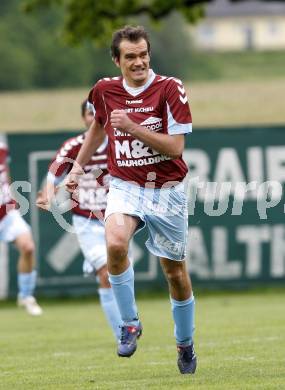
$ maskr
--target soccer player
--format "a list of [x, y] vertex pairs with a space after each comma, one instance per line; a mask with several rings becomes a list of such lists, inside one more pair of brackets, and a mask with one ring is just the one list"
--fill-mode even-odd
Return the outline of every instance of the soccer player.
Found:
[[[107, 256], [105, 238], [104, 218], [103, 214], [105, 210], [107, 201], [106, 199], [109, 185], [109, 180], [110, 176], [107, 169], [107, 146], [108, 140], [106, 136], [100, 146], [84, 167], [85, 174], [82, 176], [79, 184], [78, 201], [74, 201], [72, 211], [73, 215], [72, 220], [79, 243], [85, 259], [83, 265], [83, 272], [88, 275], [96, 275], [99, 282], [99, 287], [98, 291], [102, 308], [117, 340], [120, 338], [120, 328], [122, 321], [116, 301], [108, 279], [107, 268]], [[48, 209], [53, 196], [56, 192], [56, 187], [61, 183], [72, 168], [72, 162], [75, 160], [85, 138], [85, 133], [80, 135], [73, 137], [64, 142], [56, 154], [55, 158], [50, 165], [47, 177], [47, 185], [43, 190], [39, 192], [37, 199], [37, 206], [43, 209]], [[88, 107], [88, 103], [86, 99], [81, 106], [81, 113], [84, 124], [88, 129], [94, 118], [94, 114], [92, 106]]]
[[35, 247], [30, 228], [17, 209], [17, 205], [11, 194], [10, 187], [11, 182], [8, 163], [9, 157], [9, 152], [7, 143], [5, 137], [1, 135], [0, 144], [0, 229], [0, 241], [13, 242], [19, 252], [18, 269], [18, 306], [25, 308], [28, 314], [34, 316], [38, 316], [42, 314], [42, 309], [37, 302], [34, 296], [34, 292], [36, 284], [35, 255]]
[[[150, 44], [148, 36], [143, 27], [126, 26], [113, 34], [111, 50], [114, 63], [121, 71], [122, 77], [105, 78], [97, 82], [89, 94], [89, 100], [96, 108], [96, 115], [77, 158], [78, 165], [83, 167], [101, 143], [107, 133], [109, 139], [108, 150], [108, 168], [111, 175], [110, 188], [105, 215], [105, 225], [108, 259], [109, 279], [115, 295], [124, 324], [118, 349], [118, 356], [129, 357], [136, 351], [138, 339], [142, 332], [142, 325], [139, 319], [134, 292], [134, 272], [128, 258], [128, 248], [129, 242], [134, 233], [144, 226], [148, 229], [149, 236], [146, 245], [150, 252], [159, 257], [162, 268], [168, 282], [173, 316], [178, 354], [178, 366], [181, 374], [194, 373], [196, 368], [196, 357], [193, 345], [194, 315], [194, 298], [190, 280], [184, 260], [185, 256], [188, 219], [187, 206], [183, 180], [187, 172], [187, 167], [182, 158], [185, 135], [190, 133], [192, 129], [191, 114], [182, 82], [176, 78], [157, 75], [150, 68]], [[71, 193], [75, 190], [81, 173], [79, 167], [74, 165], [66, 186]]]

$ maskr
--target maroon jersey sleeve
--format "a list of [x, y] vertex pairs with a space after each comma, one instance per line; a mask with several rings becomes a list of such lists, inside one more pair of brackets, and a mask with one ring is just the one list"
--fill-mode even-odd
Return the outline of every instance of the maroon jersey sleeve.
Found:
[[0, 221], [8, 212], [16, 207], [16, 202], [13, 198], [10, 190], [10, 186], [11, 182], [8, 163], [9, 157], [9, 152], [8, 148], [6, 144], [0, 141]]
[[7, 164], [8, 154], [8, 150], [4, 145], [0, 145], [0, 164]]
[[102, 88], [100, 88], [100, 81], [101, 83], [100, 79], [91, 90], [89, 93], [88, 98], [88, 102], [92, 104], [94, 108], [95, 114], [95, 120], [99, 122], [103, 126], [106, 121], [106, 114], [104, 100]]
[[[57, 152], [49, 167], [49, 177], [51, 178], [52, 176], [57, 179], [63, 179], [65, 176], [71, 169], [76, 158], [83, 141], [83, 136], [79, 136], [70, 139], [64, 142], [61, 147]], [[59, 180], [55, 180], [56, 183]]]
[[172, 77], [167, 84], [165, 92], [166, 106], [165, 111], [165, 115], [167, 119], [167, 130], [170, 135], [191, 133], [192, 129], [192, 119], [187, 97], [185, 89], [182, 82], [178, 79]]

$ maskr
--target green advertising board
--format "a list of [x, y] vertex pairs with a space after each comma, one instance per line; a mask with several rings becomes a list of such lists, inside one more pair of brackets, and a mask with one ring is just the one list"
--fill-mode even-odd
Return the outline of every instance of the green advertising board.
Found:
[[[254, 286], [258, 283], [285, 283], [285, 235], [284, 212], [285, 152], [285, 127], [259, 128], [248, 128], [214, 129], [201, 129], [186, 137], [186, 148], [184, 157], [189, 167], [189, 173], [186, 184], [189, 210], [189, 234], [187, 255], [186, 259], [191, 273], [194, 286], [200, 286], [209, 288]], [[38, 210], [35, 206], [36, 194], [44, 180], [49, 162], [62, 142], [75, 133], [60, 132], [56, 134], [17, 134], [8, 136], [11, 156], [11, 171], [14, 182], [18, 181], [18, 192], [27, 200], [28, 212], [24, 217], [31, 225], [37, 248], [38, 293], [42, 295], [75, 295], [96, 293], [96, 281], [82, 276], [82, 257], [75, 235], [64, 231], [50, 213]], [[157, 259], [146, 250], [144, 245], [148, 233], [144, 231], [136, 235], [133, 249], [134, 254], [137, 288], [152, 289], [166, 288], [166, 284]], [[2, 284], [6, 284], [9, 295], [13, 297], [16, 293], [16, 264], [17, 255], [14, 249], [2, 245], [0, 270], [8, 269], [9, 285], [2, 272]], [[70, 213], [63, 213], [63, 219], [70, 224]]]

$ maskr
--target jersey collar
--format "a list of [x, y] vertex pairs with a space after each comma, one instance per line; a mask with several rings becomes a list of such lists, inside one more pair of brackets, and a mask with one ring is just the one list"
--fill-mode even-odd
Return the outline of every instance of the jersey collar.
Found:
[[149, 69], [149, 76], [148, 80], [143, 86], [135, 88], [133, 87], [128, 86], [126, 81], [127, 80], [123, 79], [123, 86], [124, 88], [130, 95], [135, 96], [139, 95], [141, 93], [147, 89], [154, 80], [156, 76], [152, 69]]

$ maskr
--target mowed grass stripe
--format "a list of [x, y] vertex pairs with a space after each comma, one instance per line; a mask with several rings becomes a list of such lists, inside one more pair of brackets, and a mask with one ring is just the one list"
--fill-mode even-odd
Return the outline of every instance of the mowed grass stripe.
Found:
[[267, 294], [238, 294], [206, 296], [197, 296], [196, 347], [199, 359], [199, 367], [195, 376], [180, 376], [176, 366], [176, 355], [171, 314], [168, 299], [155, 298], [151, 299], [139, 299], [138, 303], [141, 317], [144, 325], [144, 332], [135, 355], [129, 359], [118, 358], [112, 334], [106, 323], [98, 302], [44, 303], [45, 312], [43, 318], [31, 318], [19, 309], [1, 303], [0, 340], [1, 359], [0, 364], [0, 389], [54, 389], [58, 390], [65, 389], [186, 389], [209, 390], [284, 389], [285, 377], [285, 339], [284, 330], [285, 318], [284, 305], [285, 291]]

